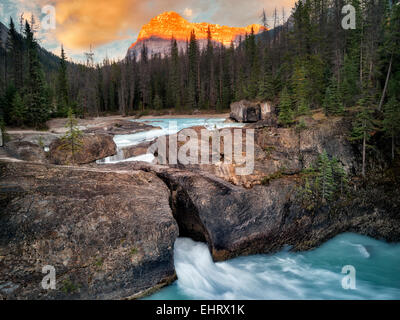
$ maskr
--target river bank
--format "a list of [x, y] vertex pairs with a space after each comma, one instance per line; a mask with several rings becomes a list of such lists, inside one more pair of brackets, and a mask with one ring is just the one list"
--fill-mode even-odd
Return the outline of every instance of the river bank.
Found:
[[[233, 172], [234, 164], [221, 164], [199, 167], [181, 164], [177, 167], [135, 162], [121, 162], [113, 164], [88, 164], [77, 166], [64, 166], [28, 161], [12, 162], [9, 158], [0, 162], [0, 270], [8, 270], [0, 274], [2, 297], [8, 299], [124, 299], [157, 290], [175, 279], [174, 248], [177, 237], [188, 237], [205, 243], [212, 261], [224, 261], [241, 256], [279, 252], [288, 246], [295, 252], [314, 249], [343, 232], [353, 232], [393, 242], [400, 241], [400, 221], [396, 209], [399, 205], [397, 182], [378, 179], [366, 186], [356, 181], [352, 182], [354, 189], [348, 197], [341, 198], [331, 207], [323, 206], [311, 212], [296, 200], [304, 169], [315, 162], [322, 150], [339, 159], [349, 174], [357, 173], [358, 153], [346, 139], [348, 124], [344, 118], [325, 120], [307, 119], [307, 127], [300, 132], [290, 128], [266, 127], [255, 128], [255, 173], [240, 179]], [[39, 289], [38, 284], [42, 278], [41, 267], [50, 264], [55, 266], [60, 277], [59, 288], [53, 292]], [[216, 123], [224, 123], [220, 117]], [[149, 128], [141, 130], [144, 135]], [[152, 132], [160, 129], [150, 128]]]

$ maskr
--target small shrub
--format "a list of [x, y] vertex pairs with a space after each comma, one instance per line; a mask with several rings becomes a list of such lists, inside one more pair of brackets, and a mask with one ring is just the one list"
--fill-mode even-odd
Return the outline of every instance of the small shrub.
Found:
[[104, 259], [102, 258], [100, 258], [96, 260], [95, 265], [95, 266], [99, 268], [102, 267], [103, 263], [104, 263]]
[[280, 170], [268, 176], [266, 176], [261, 180], [261, 184], [264, 185], [269, 185], [271, 181], [281, 178], [283, 175], [283, 171], [281, 168]]
[[62, 286], [61, 290], [65, 293], [67, 294], [71, 294], [76, 292], [78, 291], [80, 286], [78, 284], [74, 284], [71, 280], [67, 279], [62, 282]]

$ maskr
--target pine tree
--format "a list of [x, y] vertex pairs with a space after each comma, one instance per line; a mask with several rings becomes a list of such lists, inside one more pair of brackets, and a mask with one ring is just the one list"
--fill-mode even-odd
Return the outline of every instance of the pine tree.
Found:
[[257, 47], [256, 40], [253, 27], [251, 28], [251, 32], [248, 36], [245, 41], [245, 47], [246, 59], [249, 67], [248, 70], [249, 73], [248, 78], [247, 91], [250, 99], [254, 99], [257, 97], [259, 78], [260, 71], [260, 67]]
[[188, 94], [188, 103], [190, 107], [194, 109], [198, 106], [198, 78], [199, 74], [198, 65], [198, 46], [194, 30], [192, 30], [190, 37], [189, 47], [188, 49], [189, 67]]
[[153, 108], [157, 110], [161, 110], [163, 106], [162, 100], [161, 99], [159, 95], [157, 94], [156, 94], [153, 101]]
[[294, 97], [296, 108], [296, 115], [304, 115], [308, 113], [309, 109], [308, 102], [309, 104], [309, 92], [310, 84], [307, 78], [307, 74], [306, 69], [302, 61], [298, 60], [295, 65], [295, 69], [292, 76], [292, 84]]
[[273, 99], [275, 94], [274, 81], [272, 74], [272, 68], [267, 49], [264, 53], [263, 69], [264, 69], [259, 81], [258, 92], [258, 98], [262, 100], [271, 100]]
[[368, 142], [370, 139], [372, 134], [376, 129], [374, 122], [374, 108], [372, 104], [372, 98], [369, 96], [365, 96], [365, 98], [360, 99], [358, 103], [360, 109], [353, 124], [352, 134], [351, 141], [361, 141], [362, 145], [362, 176], [365, 177], [366, 171], [366, 153], [368, 146], [369, 148]]
[[335, 189], [334, 182], [333, 173], [332, 169], [331, 162], [327, 153], [325, 149], [319, 157], [318, 162], [318, 174], [316, 180], [316, 185], [317, 183], [319, 193], [323, 204], [327, 203], [331, 199]]
[[181, 108], [181, 104], [180, 81], [180, 72], [179, 57], [179, 53], [176, 39], [172, 37], [171, 44], [171, 69], [172, 69], [170, 74], [171, 79], [170, 84], [170, 89], [172, 101], [172, 107], [179, 109]]
[[63, 46], [61, 48], [61, 55], [59, 71], [58, 78], [58, 113], [61, 116], [65, 115], [68, 113], [69, 105], [68, 82], [67, 71], [67, 65], [65, 52]]
[[279, 123], [284, 126], [287, 126], [293, 123], [293, 119], [292, 102], [290, 96], [286, 87], [284, 87], [284, 88], [280, 95], [279, 114]]
[[25, 28], [25, 35], [28, 58], [28, 85], [27, 92], [25, 96], [25, 100], [28, 108], [28, 118], [29, 124], [36, 128], [40, 129], [44, 127], [49, 117], [49, 107], [48, 102], [43, 71], [38, 56], [38, 46], [34, 37], [34, 33], [31, 28], [30, 24], [26, 21]]
[[344, 108], [340, 98], [337, 85], [337, 81], [335, 77], [333, 77], [330, 84], [327, 88], [326, 91], [323, 105], [325, 113], [327, 116], [332, 115], [338, 115], [343, 114], [344, 110]]
[[395, 141], [396, 137], [398, 137], [400, 133], [400, 104], [398, 100], [393, 96], [389, 101], [384, 107], [384, 112], [383, 129], [387, 136], [391, 137], [391, 150], [392, 158], [394, 161], [395, 155], [395, 145], [396, 145]]
[[315, 173], [311, 174], [313, 175], [307, 174], [298, 189], [298, 193], [296, 197], [301, 200], [302, 206], [308, 210], [312, 210], [315, 207], [316, 203], [316, 193], [314, 179], [314, 175]]
[[302, 100], [298, 105], [297, 107], [296, 114], [298, 116], [305, 115], [309, 115], [310, 113], [310, 107], [306, 100]]
[[19, 93], [17, 92], [14, 97], [14, 98], [12, 102], [12, 107], [10, 115], [10, 122], [17, 126], [22, 126], [26, 120], [27, 112], [24, 102]]
[[[387, 56], [388, 61], [389, 59], [385, 82], [379, 105], [377, 110], [381, 110], [385, 99], [389, 84], [390, 77], [393, 70], [393, 66], [399, 58], [400, 46], [400, 3], [398, 2], [392, 5], [391, 11], [389, 11], [385, 27], [385, 37], [384, 50]], [[396, 79], [397, 89], [400, 84], [400, 80]]]
[[345, 106], [350, 106], [357, 101], [357, 97], [360, 92], [358, 78], [359, 70], [358, 72], [359, 67], [357, 58], [353, 55], [346, 55], [344, 59], [344, 64], [342, 70], [343, 75], [342, 76], [342, 81], [340, 85], [340, 94], [343, 98]]
[[204, 95], [205, 93], [206, 104], [209, 109], [210, 107], [215, 108], [216, 106], [217, 95], [216, 92], [215, 65], [214, 54], [214, 46], [212, 38], [212, 35], [210, 27], [208, 27], [207, 34], [207, 45], [205, 51], [205, 79], [207, 79], [205, 82], [206, 87]]
[[320, 107], [323, 101], [324, 96], [326, 88], [326, 81], [325, 77], [326, 70], [326, 66], [321, 56], [317, 54], [312, 55], [308, 56], [305, 62], [305, 83], [307, 87], [305, 100], [308, 106], [315, 107]]
[[9, 30], [6, 44], [6, 48], [8, 53], [12, 71], [12, 82], [15, 87], [18, 91], [22, 91], [23, 85], [23, 56], [22, 58], [23, 52], [23, 40], [20, 34], [16, 30], [14, 22], [12, 18], [10, 18]]
[[77, 125], [78, 123], [72, 110], [72, 108], [69, 108], [68, 113], [68, 119], [66, 125], [67, 131], [63, 137], [61, 138], [63, 143], [61, 144], [59, 148], [70, 152], [73, 164], [77, 163], [76, 162], [76, 154], [81, 151], [83, 145], [82, 138], [82, 133], [79, 129]]

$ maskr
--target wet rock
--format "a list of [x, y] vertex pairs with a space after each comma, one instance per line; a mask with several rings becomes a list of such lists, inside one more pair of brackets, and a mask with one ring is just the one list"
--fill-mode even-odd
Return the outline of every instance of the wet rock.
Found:
[[141, 122], [137, 122], [125, 120], [116, 120], [114, 121], [105, 123], [103, 126], [98, 125], [93, 127], [88, 128], [83, 131], [86, 133], [102, 134], [119, 135], [132, 134], [134, 133], [146, 131], [154, 129], [160, 129], [159, 127], [155, 127], [145, 123]]

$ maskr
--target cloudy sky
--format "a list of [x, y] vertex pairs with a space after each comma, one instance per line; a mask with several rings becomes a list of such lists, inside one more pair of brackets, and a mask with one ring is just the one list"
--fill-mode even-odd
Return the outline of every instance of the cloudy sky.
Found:
[[[22, 13], [28, 20], [33, 13], [38, 22], [38, 37], [41, 45], [50, 51], [59, 54], [61, 43], [64, 45], [67, 55], [75, 61], [84, 61], [83, 53], [93, 46], [96, 61], [101, 61], [106, 57], [120, 59], [124, 57], [128, 48], [136, 39], [142, 25], [146, 23], [155, 16], [165, 11], [176, 11], [191, 22], [205, 22], [238, 27], [260, 22], [260, 16], [264, 7], [268, 16], [272, 16], [275, 7], [281, 14], [283, 7], [288, 15], [296, 0], [0, 0], [0, 21], [8, 26], [10, 15], [17, 22]], [[49, 5], [53, 6], [55, 11], [56, 28], [45, 30], [41, 22], [47, 15], [41, 11]]]

